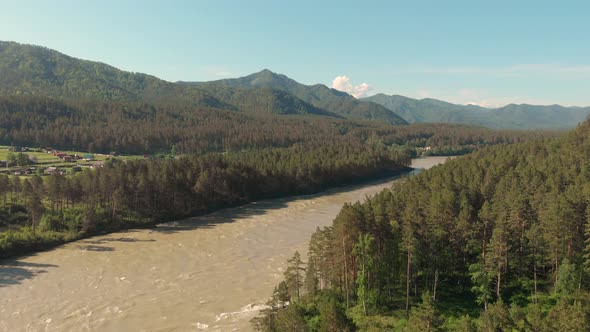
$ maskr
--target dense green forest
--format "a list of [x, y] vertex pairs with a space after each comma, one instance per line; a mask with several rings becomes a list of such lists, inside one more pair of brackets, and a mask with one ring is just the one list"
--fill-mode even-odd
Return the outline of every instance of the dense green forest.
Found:
[[530, 105], [508, 105], [502, 108], [490, 109], [472, 105], [458, 105], [434, 99], [418, 100], [401, 96], [380, 94], [359, 100], [346, 93], [330, 88], [322, 84], [304, 85], [284, 75], [265, 70], [244, 77], [205, 82], [169, 82], [147, 74], [127, 72], [103, 63], [78, 59], [44, 47], [0, 41], [0, 96], [24, 96], [51, 97], [57, 99], [123, 103], [131, 102], [152, 104], [173, 103], [200, 110], [211, 109], [231, 111], [254, 115], [286, 115], [301, 114], [312, 118], [319, 117], [354, 120], [367, 120], [396, 125], [411, 123], [458, 123], [502, 129], [555, 129], [572, 128], [590, 114], [590, 107], [565, 107], [557, 105], [542, 106]]
[[[233, 103], [228, 97], [233, 95], [222, 92], [242, 91], [252, 94], [258, 91], [280, 91], [290, 95], [308, 104], [331, 113], [331, 114], [354, 120], [375, 120], [391, 124], [406, 124], [405, 120], [387, 108], [377, 103], [359, 100], [344, 92], [329, 88], [323, 84], [307, 85], [299, 83], [285, 75], [274, 73], [267, 68], [259, 72], [244, 77], [206, 82], [179, 82], [184, 85], [197, 87], [205, 90], [222, 100], [228, 100]], [[258, 108], [261, 106], [255, 103], [254, 108]]]
[[170, 102], [154, 104], [139, 102], [120, 102], [64, 101], [38, 97], [0, 97], [0, 145], [13, 145], [43, 147], [49, 146], [58, 149], [108, 153], [113, 151], [134, 154], [170, 152], [173, 146], [178, 153], [185, 154], [232, 151], [270, 147], [288, 147], [297, 143], [331, 143], [346, 141], [362, 142], [377, 135], [386, 145], [405, 145], [412, 148], [429, 146], [441, 148], [449, 147], [480, 146], [492, 144], [510, 143], [559, 134], [557, 133], [528, 131], [501, 131], [461, 125], [429, 124], [417, 124], [409, 126], [393, 126], [371, 121], [360, 122], [322, 117], [254, 115], [215, 109], [202, 109]]
[[[200, 109], [214, 108], [252, 114], [305, 114], [311, 117], [319, 116], [357, 120], [373, 120], [390, 124], [407, 124], [407, 122], [387, 108], [372, 102], [360, 101], [345, 93], [330, 89], [322, 85], [306, 86], [291, 80], [292, 84], [298, 87], [298, 91], [285, 89], [280, 84], [254, 87], [248, 86], [220, 84], [216, 82], [197, 84], [188, 84], [168, 82], [147, 74], [127, 72], [103, 63], [77, 59], [47, 48], [31, 45], [0, 41], [0, 96], [26, 96], [51, 97], [61, 99], [121, 102], [145, 102], [149, 103], [172, 102]], [[249, 76], [258, 81], [266, 81], [269, 74], [273, 77], [280, 77], [268, 71], [263, 71]], [[302, 95], [298, 93], [301, 89], [306, 93]]]
[[490, 147], [453, 160], [413, 177], [360, 203], [345, 205], [330, 227], [318, 229], [311, 238], [306, 263], [297, 252], [288, 263], [284, 280], [275, 289], [268, 308], [252, 322], [259, 331], [536, 331], [588, 331], [590, 311], [590, 123], [585, 122], [566, 137]]
[[175, 159], [111, 161], [104, 167], [70, 176], [55, 174], [46, 177], [34, 176], [30, 178], [0, 175], [0, 226], [10, 226], [0, 234], [0, 258], [42, 249], [90, 235], [130, 228], [153, 226], [158, 223], [207, 212], [216, 209], [245, 203], [255, 199], [316, 192], [332, 186], [377, 176], [391, 175], [407, 170], [410, 163], [410, 156], [407, 150], [387, 147], [376, 141], [365, 144], [346, 142], [331, 144], [299, 144], [286, 148], [270, 148], [242, 152], [186, 156]]
[[393, 126], [405, 122], [392, 112], [377, 104], [359, 101], [347, 94], [319, 85], [307, 86], [267, 70], [241, 79], [202, 83], [170, 83], [148, 75], [125, 72], [104, 64], [76, 59], [45, 48], [0, 41], [0, 145], [23, 146], [106, 153], [168, 155], [167, 159], [132, 161], [110, 160], [106, 167], [76, 175], [23, 178], [0, 176], [0, 228], [0, 256], [7, 256], [50, 247], [57, 244], [98, 233], [134, 227], [143, 227], [261, 198], [316, 192], [331, 186], [406, 170], [411, 155], [427, 151], [444, 154], [469, 152], [486, 145], [513, 143], [560, 134], [547, 132], [501, 131], [462, 125], [424, 124]]
[[364, 99], [384, 106], [399, 115], [410, 123], [458, 123], [482, 126], [490, 128], [517, 129], [529, 129], [536, 128], [555, 129], [572, 128], [585, 120], [590, 113], [590, 107], [566, 107], [558, 105], [545, 105], [511, 104], [497, 108], [486, 108], [475, 105], [460, 105], [429, 98], [419, 100], [397, 95], [390, 95], [378, 94]]

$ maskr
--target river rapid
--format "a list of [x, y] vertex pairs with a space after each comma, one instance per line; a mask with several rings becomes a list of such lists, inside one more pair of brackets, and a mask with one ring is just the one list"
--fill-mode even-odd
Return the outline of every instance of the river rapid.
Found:
[[[330, 225], [344, 203], [361, 200], [393, 185], [399, 177], [365, 184], [338, 188], [318, 194], [257, 202], [235, 208], [222, 210], [208, 215], [160, 225], [156, 229], [132, 230], [95, 237], [70, 243], [52, 250], [12, 260], [0, 261], [0, 331], [246, 331], [252, 331], [249, 321], [264, 305], [276, 284], [281, 280], [286, 261], [298, 249], [305, 259], [309, 238], [316, 228]], [[426, 169], [445, 161], [447, 156], [413, 159], [412, 167]]]

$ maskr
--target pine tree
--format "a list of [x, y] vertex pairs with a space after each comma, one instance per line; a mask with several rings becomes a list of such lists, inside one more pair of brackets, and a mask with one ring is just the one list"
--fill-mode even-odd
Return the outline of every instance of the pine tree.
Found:
[[586, 209], [586, 213], [585, 236], [585, 244], [583, 254], [583, 265], [585, 273], [587, 277], [590, 277], [590, 201]]
[[571, 263], [568, 258], [564, 258], [559, 267], [557, 275], [557, 280], [555, 284], [555, 291], [560, 297], [569, 298], [572, 296], [578, 287], [579, 279], [579, 275], [576, 268], [575, 264]]
[[41, 197], [41, 193], [37, 192], [34, 187], [31, 180], [25, 179], [23, 182], [23, 195], [25, 199], [25, 204], [30, 215], [31, 227], [34, 233], [43, 213], [44, 207]]
[[486, 311], [487, 311], [489, 302], [492, 298], [492, 293], [491, 288], [492, 278], [489, 274], [483, 263], [479, 262], [481, 263], [476, 263], [469, 266], [469, 272], [471, 279], [473, 285], [471, 289], [476, 296], [476, 300], [479, 305], [483, 304]]
[[306, 267], [304, 282], [304, 288], [306, 293], [313, 295], [317, 293], [319, 289], [319, 285], [318, 272], [316, 266], [315, 260], [308, 260], [307, 269]]
[[307, 331], [307, 326], [302, 313], [299, 307], [295, 304], [290, 304], [286, 309], [278, 310], [276, 317], [276, 324], [275, 331], [279, 332], [303, 332]]
[[488, 306], [488, 310], [484, 311], [480, 318], [481, 322], [480, 326], [479, 331], [484, 332], [510, 331], [513, 325], [510, 317], [508, 309], [501, 299], [496, 302]]
[[291, 300], [295, 299], [300, 300], [300, 291], [303, 284], [303, 278], [305, 270], [304, 264], [298, 251], [296, 251], [293, 257], [287, 261], [287, 267], [284, 273], [285, 279], [289, 292]]
[[435, 306], [431, 295], [429, 291], [425, 291], [422, 295], [422, 303], [416, 307], [412, 308], [408, 322], [408, 324], [404, 330], [408, 332], [431, 332], [438, 331], [442, 322], [439, 312]]
[[340, 303], [330, 295], [323, 297], [319, 305], [320, 321], [318, 332], [342, 332], [355, 331], [354, 327], [347, 317], [344, 309]]
[[420, 220], [419, 210], [416, 202], [410, 201], [409, 203], [415, 202], [412, 204], [407, 206], [404, 212], [402, 229], [403, 235], [403, 245], [406, 252], [406, 303], [405, 308], [406, 312], [406, 316], [409, 316], [410, 302], [410, 290], [412, 271], [412, 258], [416, 248], [416, 239], [414, 223], [418, 220]]
[[543, 317], [539, 303], [532, 303], [527, 308], [526, 319], [526, 323], [528, 331], [535, 332], [541, 332], [543, 327]]
[[507, 269], [508, 263], [508, 255], [510, 248], [508, 241], [508, 233], [504, 220], [496, 223], [489, 245], [489, 252], [485, 267], [489, 271], [489, 275], [496, 274], [496, 296], [499, 300], [501, 296], [502, 274]]
[[356, 282], [357, 288], [357, 296], [360, 300], [362, 305], [364, 314], [368, 315], [368, 309], [372, 309], [376, 304], [376, 297], [375, 290], [371, 288], [370, 277], [374, 272], [374, 265], [375, 249], [374, 238], [369, 234], [361, 234], [357, 243], [354, 247], [353, 252], [358, 262], [358, 270]]
[[533, 302], [537, 304], [538, 296], [539, 273], [543, 264], [543, 260], [546, 255], [546, 244], [543, 238], [542, 229], [541, 225], [537, 224], [531, 225], [526, 234], [529, 246], [530, 251], [531, 251], [528, 257], [532, 264], [533, 282]]
[[557, 332], [561, 332], [565, 331], [569, 332], [586, 331], [590, 323], [586, 314], [580, 302], [572, 304], [571, 305], [569, 299], [561, 299], [549, 312], [545, 320], [545, 326], [544, 331]]
[[16, 205], [18, 202], [20, 197], [21, 187], [21, 181], [19, 176], [13, 176], [10, 184], [11, 190], [11, 200], [12, 205]]
[[474, 332], [476, 331], [472, 318], [468, 315], [464, 315], [459, 318], [454, 327], [453, 331], [456, 332]]
[[0, 174], [0, 195], [2, 198], [2, 202], [3, 206], [6, 206], [7, 202], [7, 194], [9, 190], [9, 177], [6, 175]]

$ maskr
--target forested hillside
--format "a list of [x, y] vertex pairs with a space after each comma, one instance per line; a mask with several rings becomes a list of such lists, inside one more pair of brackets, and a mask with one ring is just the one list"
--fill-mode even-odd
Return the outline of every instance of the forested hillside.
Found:
[[[159, 155], [154, 160], [123, 161], [110, 157], [106, 167], [75, 174], [22, 177], [0, 175], [0, 257], [48, 248], [64, 242], [99, 233], [135, 227], [147, 227], [162, 222], [244, 203], [253, 199], [314, 192], [336, 185], [406, 170], [410, 156], [417, 151], [433, 153], [464, 153], [488, 145], [519, 142], [530, 139], [557, 135], [553, 133], [488, 130], [480, 127], [438, 124], [395, 126], [389, 124], [404, 122], [387, 110], [388, 120], [382, 117], [384, 108], [322, 86], [306, 87], [284, 77], [284, 81], [309, 93], [317, 93], [313, 98], [281, 87], [259, 86], [196, 85], [169, 83], [148, 75], [124, 72], [104, 64], [76, 59], [45, 48], [0, 41], [0, 134], [0, 145], [39, 147], [90, 152]], [[29, 162], [27, 154], [12, 155], [25, 161], [21, 166]], [[261, 75], [275, 78], [276, 74], [264, 71]], [[43, 174], [41, 167], [34, 172]]]
[[374, 102], [384, 106], [402, 117], [410, 123], [459, 123], [483, 126], [491, 128], [514, 129], [555, 129], [572, 128], [587, 118], [590, 113], [590, 107], [565, 107], [558, 105], [545, 106], [521, 104], [522, 105], [511, 104], [498, 108], [486, 108], [473, 105], [459, 105], [428, 98], [419, 100], [402, 96], [394, 95], [390, 96], [382, 94], [378, 94], [362, 100]]
[[282, 91], [290, 94], [305, 102], [332, 113], [349, 119], [358, 120], [377, 120], [391, 124], [403, 124], [407, 122], [394, 112], [376, 103], [365, 101], [361, 101], [348, 94], [328, 87], [322, 84], [310, 85], [301, 84], [281, 74], [274, 73], [267, 69], [244, 77], [207, 82], [181, 82], [182, 84], [201, 88], [216, 96], [226, 88], [245, 89], [252, 92], [262, 89], [270, 89]]
[[407, 170], [411, 158], [406, 150], [389, 148], [381, 144], [364, 144], [352, 142], [324, 143], [295, 145], [289, 148], [261, 149], [254, 151], [183, 157], [179, 159], [111, 161], [104, 167], [69, 176], [54, 174], [43, 178], [38, 175], [27, 178], [0, 174], [0, 226], [11, 228], [0, 233], [0, 258], [47, 248], [69, 241], [99, 233], [139, 227], [151, 227], [156, 224], [210, 211], [223, 207], [239, 205], [256, 199], [317, 192], [329, 187], [352, 181], [393, 174]]
[[328, 117], [355, 120], [372, 120], [396, 125], [419, 122], [440, 123], [460, 123], [502, 129], [556, 129], [571, 128], [586, 118], [590, 112], [589, 107], [576, 107], [521, 105], [509, 105], [494, 110], [471, 105], [457, 105], [433, 99], [418, 100], [401, 96], [389, 96], [381, 94], [359, 100], [343, 92], [329, 88], [322, 84], [306, 85], [297, 82], [283, 75], [266, 70], [239, 78], [205, 82], [168, 82], [146, 74], [126, 72], [102, 63], [77, 59], [43, 47], [0, 41], [0, 96], [26, 96], [49, 97], [62, 100], [113, 102], [138, 102], [154, 104], [173, 104], [202, 109], [221, 109], [250, 114], [269, 115], [301, 114], [313, 117]]
[[429, 146], [452, 151], [458, 148], [515, 142], [555, 134], [551, 133], [516, 131], [500, 131], [468, 126], [436, 124], [420, 124], [408, 126], [392, 126], [375, 122], [358, 122], [323, 117], [252, 115], [216, 109], [195, 107], [172, 103], [118, 102], [64, 101], [38, 97], [0, 97], [0, 144], [9, 145], [43, 147], [47, 146], [65, 150], [78, 150], [103, 153], [115, 152], [136, 154], [151, 153], [168, 153], [173, 149], [180, 154], [233, 151], [271, 147], [288, 147], [297, 143], [306, 143], [350, 141], [362, 142], [374, 136], [378, 137], [386, 144], [406, 145], [411, 148]]
[[491, 147], [453, 160], [413, 177], [361, 203], [345, 205], [331, 226], [319, 230], [312, 236], [306, 263], [297, 253], [289, 262], [284, 281], [277, 286], [267, 309], [253, 324], [262, 331], [284, 331], [287, 326], [298, 326], [298, 331], [386, 331], [588, 331], [590, 320], [590, 122], [585, 122], [566, 137]]
[[[321, 86], [313, 89], [329, 90], [329, 100], [319, 103], [314, 99], [301, 99], [299, 95], [274, 84], [259, 86], [255, 88], [220, 84], [185, 84], [168, 82], [147, 74], [126, 72], [102, 63], [77, 59], [43, 47], [0, 41], [0, 96], [27, 96], [50, 97], [65, 100], [104, 102], [139, 102], [172, 104], [203, 109], [221, 109], [254, 114], [305, 114], [311, 116], [323, 116], [356, 120], [377, 120], [392, 124], [408, 124], [404, 120], [388, 109], [375, 103], [359, 101], [349, 95]], [[304, 86], [292, 81], [299, 86]]]
[[0, 41], [0, 94], [4, 96], [19, 95], [49, 96], [58, 98], [123, 101], [138, 100], [148, 101], [174, 99], [205, 107], [226, 107], [229, 106], [202, 91], [184, 88], [149, 75], [122, 71], [106, 64], [78, 59], [63, 54], [47, 48], [36, 46]]

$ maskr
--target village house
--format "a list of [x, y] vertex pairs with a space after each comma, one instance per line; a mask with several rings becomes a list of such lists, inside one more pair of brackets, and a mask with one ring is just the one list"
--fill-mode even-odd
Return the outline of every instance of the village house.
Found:
[[90, 167], [93, 168], [99, 168], [104, 167], [105, 163], [104, 161], [96, 161], [92, 162]]
[[45, 174], [64, 174], [65, 172], [65, 171], [56, 167], [52, 166], [50, 167], [49, 167], [45, 170]]
[[34, 167], [30, 167], [23, 171], [20, 172], [25, 174], [23, 175], [30, 175], [35, 173], [37, 169]]

